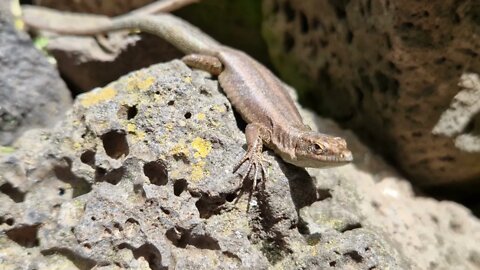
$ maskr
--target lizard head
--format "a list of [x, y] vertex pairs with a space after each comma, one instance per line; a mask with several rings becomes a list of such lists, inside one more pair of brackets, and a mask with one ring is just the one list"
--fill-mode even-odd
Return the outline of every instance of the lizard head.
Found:
[[295, 146], [295, 157], [288, 161], [295, 165], [303, 167], [330, 167], [342, 165], [350, 162], [354, 159], [351, 152], [347, 147], [347, 143], [343, 138], [331, 136], [315, 132], [309, 131], [310, 132], [305, 132], [299, 137]]

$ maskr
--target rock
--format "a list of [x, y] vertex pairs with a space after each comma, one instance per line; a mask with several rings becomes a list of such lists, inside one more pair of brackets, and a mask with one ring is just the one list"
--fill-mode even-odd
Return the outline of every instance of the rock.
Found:
[[[463, 74], [460, 79], [459, 86], [464, 89], [457, 93], [453, 99], [449, 109], [443, 112], [432, 132], [433, 134], [455, 138], [455, 146], [462, 151], [475, 153], [480, 151], [480, 136], [474, 133], [476, 123], [471, 121], [480, 113], [480, 80], [478, 74], [472, 73], [470, 74]], [[468, 125], [472, 125], [472, 127], [468, 127]]]
[[467, 187], [480, 182], [480, 162], [478, 112], [465, 115], [466, 129], [458, 130], [453, 138], [434, 129], [462, 89], [459, 85], [465, 72], [479, 70], [480, 62], [478, 56], [480, 37], [472, 33], [478, 33], [478, 5], [473, 1], [463, 1], [421, 2], [408, 0], [398, 1], [311, 1], [267, 0], [264, 4], [265, 21], [263, 27], [272, 60], [284, 79], [301, 91], [300, 97], [323, 114], [333, 117], [346, 126], [354, 129], [376, 149], [385, 154], [415, 183], [425, 187], [442, 186], [446, 188], [462, 183]]
[[108, 35], [106, 44], [107, 48], [102, 45], [93, 37], [64, 36], [46, 35], [48, 42], [46, 49], [57, 61], [58, 68], [61, 73], [71, 84], [77, 92], [81, 93], [106, 84], [117, 79], [121, 76], [135, 70], [149, 66], [153, 64], [170, 60], [183, 56], [177, 49], [160, 38], [147, 34], [130, 34], [128, 32], [113, 33]]
[[123, 268], [148, 269], [265, 269], [274, 267], [284, 269], [473, 269], [480, 267], [480, 222], [463, 207], [451, 202], [442, 202], [415, 196], [409, 184], [357, 140], [352, 134], [339, 130], [335, 125], [308, 112], [301, 111], [307, 123], [319, 130], [346, 137], [355, 154], [355, 163], [338, 168], [306, 170], [284, 163], [270, 151], [264, 152], [268, 161], [268, 179], [250, 196], [251, 180], [244, 181], [242, 196], [237, 193], [244, 169], [238, 174], [232, 174], [232, 166], [244, 153], [245, 136], [237, 125], [242, 126], [242, 120], [236, 119], [229, 102], [209, 74], [201, 71], [193, 71], [178, 60], [134, 72], [104, 87], [79, 96], [65, 120], [53, 129], [29, 131], [15, 143], [16, 151], [0, 154], [0, 263], [6, 267], [25, 269], [49, 269], [56, 267], [87, 269], [112, 269]]
[[35, 49], [27, 35], [16, 31], [9, 23], [0, 18], [0, 145], [6, 145], [11, 143], [25, 131], [32, 128], [47, 127], [53, 126], [63, 115], [66, 110], [70, 108], [72, 100], [69, 91], [53, 66], [49, 63], [41, 52]]

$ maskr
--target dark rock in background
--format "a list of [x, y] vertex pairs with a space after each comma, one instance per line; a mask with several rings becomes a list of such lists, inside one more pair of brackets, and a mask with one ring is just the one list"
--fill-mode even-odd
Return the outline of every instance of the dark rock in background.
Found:
[[[379, 151], [387, 155], [415, 183], [422, 186], [446, 186], [464, 184], [463, 190], [472, 190], [475, 183], [480, 184], [480, 130], [478, 109], [465, 115], [463, 128], [458, 126], [456, 133], [449, 133], [451, 129], [443, 130], [439, 122], [462, 88], [458, 86], [464, 73], [480, 71], [480, 41], [478, 20], [480, 7], [476, 1], [374, 1], [366, 0], [344, 1], [319, 1], [265, 0], [264, 5], [265, 18], [264, 29], [273, 63], [286, 81], [300, 90], [300, 97], [325, 115], [335, 118], [344, 125], [352, 128]], [[469, 137], [469, 141], [459, 145], [459, 139]]]
[[176, 48], [159, 38], [152, 35], [144, 34], [128, 34], [128, 32], [121, 32], [108, 35], [107, 44], [112, 48], [104, 48], [92, 37], [64, 36], [47, 35], [48, 39], [48, 44], [45, 49], [57, 60], [58, 68], [64, 78], [73, 88], [75, 93], [85, 92], [108, 83], [117, 79], [121, 76], [129, 72], [161, 62], [181, 57], [182, 55]]
[[[53, 65], [49, 63], [45, 57], [39, 50], [35, 49], [31, 41], [26, 34], [15, 30], [11, 24], [12, 18], [8, 19], [2, 15], [0, 19], [0, 145], [8, 145], [16, 139], [27, 129], [52, 126], [62, 118], [63, 114], [72, 104], [70, 93]], [[7, 13], [4, 5], [1, 14]]]

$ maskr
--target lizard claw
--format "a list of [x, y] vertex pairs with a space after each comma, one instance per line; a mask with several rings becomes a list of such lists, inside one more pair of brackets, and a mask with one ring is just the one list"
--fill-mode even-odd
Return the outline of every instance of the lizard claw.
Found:
[[234, 166], [233, 173], [237, 172], [240, 167], [247, 162], [248, 166], [246, 171], [241, 180], [242, 184], [248, 175], [249, 176], [252, 171], [252, 169], [254, 173], [253, 178], [253, 182], [252, 191], [256, 190], [259, 169], [260, 171], [260, 180], [264, 182], [267, 178], [267, 174], [266, 169], [264, 165], [265, 160], [261, 152], [251, 151], [247, 151], [246, 155]]

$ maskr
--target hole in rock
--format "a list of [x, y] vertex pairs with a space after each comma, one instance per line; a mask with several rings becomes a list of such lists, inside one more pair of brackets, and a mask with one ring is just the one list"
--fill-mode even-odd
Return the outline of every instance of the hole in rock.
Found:
[[286, 52], [290, 52], [293, 48], [295, 45], [295, 41], [293, 37], [290, 33], [286, 32], [284, 35], [283, 46]]
[[125, 119], [129, 120], [134, 118], [137, 115], [138, 111], [137, 107], [136, 106], [122, 105], [120, 109], [118, 110], [117, 115], [120, 119]]
[[136, 219], [132, 218], [129, 218], [124, 222], [128, 225], [140, 225], [138, 221]]
[[163, 207], [160, 207], [161, 211], [167, 215], [170, 215], [171, 211], [170, 213], [170, 210]]
[[462, 132], [462, 133], [479, 135], [480, 133], [480, 113], [478, 113], [470, 119], [469, 123], [467, 124]]
[[97, 168], [95, 172], [95, 181], [98, 182], [105, 182], [109, 183], [113, 185], [116, 185], [122, 180], [125, 173], [125, 167], [121, 167], [107, 172], [104, 168]]
[[16, 228], [11, 229], [6, 232], [6, 234], [8, 238], [20, 245], [24, 247], [29, 248], [37, 246], [39, 246], [39, 241], [37, 237], [37, 234], [39, 225], [27, 225], [29, 226], [24, 226]]
[[353, 251], [348, 252], [343, 255], [345, 255], [353, 259], [355, 262], [360, 263], [363, 261], [363, 256], [360, 255], [357, 251], [353, 250]]
[[289, 22], [293, 21], [295, 18], [295, 11], [292, 7], [290, 2], [286, 1], [283, 6], [283, 10], [287, 20]]
[[4, 193], [6, 195], [15, 202], [18, 203], [23, 202], [25, 197], [25, 193], [21, 192], [18, 188], [14, 187], [13, 186], [13, 185], [7, 182], [7, 183], [2, 184], [0, 187], [0, 192]]
[[129, 153], [129, 148], [125, 132], [120, 130], [112, 130], [102, 135], [101, 137], [105, 151], [111, 158], [117, 159], [123, 156], [127, 156]]
[[156, 161], [149, 162], [145, 164], [144, 164], [143, 168], [145, 176], [147, 176], [152, 184], [158, 185], [160, 186], [162, 185], [166, 185], [168, 181], [168, 173], [166, 167], [162, 161], [158, 160]]
[[174, 195], [179, 196], [187, 189], [188, 185], [187, 181], [184, 179], [178, 179], [180, 180], [176, 180], [174, 184]]
[[12, 218], [9, 218], [5, 219], [4, 217], [0, 217], [0, 225], [5, 224], [6, 224], [10, 226], [12, 226], [15, 222], [16, 221]]
[[359, 223], [350, 223], [352, 224], [348, 224], [343, 228], [339, 229], [339, 232], [344, 233], [344, 232], [353, 230], [357, 229], [362, 228], [361, 224]]
[[114, 223], [114, 228], [115, 228], [120, 231], [123, 231], [123, 227], [117, 222]]
[[230, 193], [225, 196], [225, 200], [229, 202], [233, 202], [237, 196], [237, 194], [235, 193]]
[[87, 150], [81, 154], [80, 158], [81, 162], [88, 165], [92, 167], [94, 167], [95, 163], [95, 156], [96, 152], [92, 150]]
[[302, 33], [304, 34], [308, 33], [309, 29], [308, 21], [306, 16], [302, 11], [300, 14], [300, 28]]
[[206, 219], [214, 215], [219, 213], [221, 209], [221, 206], [225, 203], [225, 199], [221, 198], [210, 198], [207, 196], [202, 196], [195, 204], [199, 213], [200, 217]]

